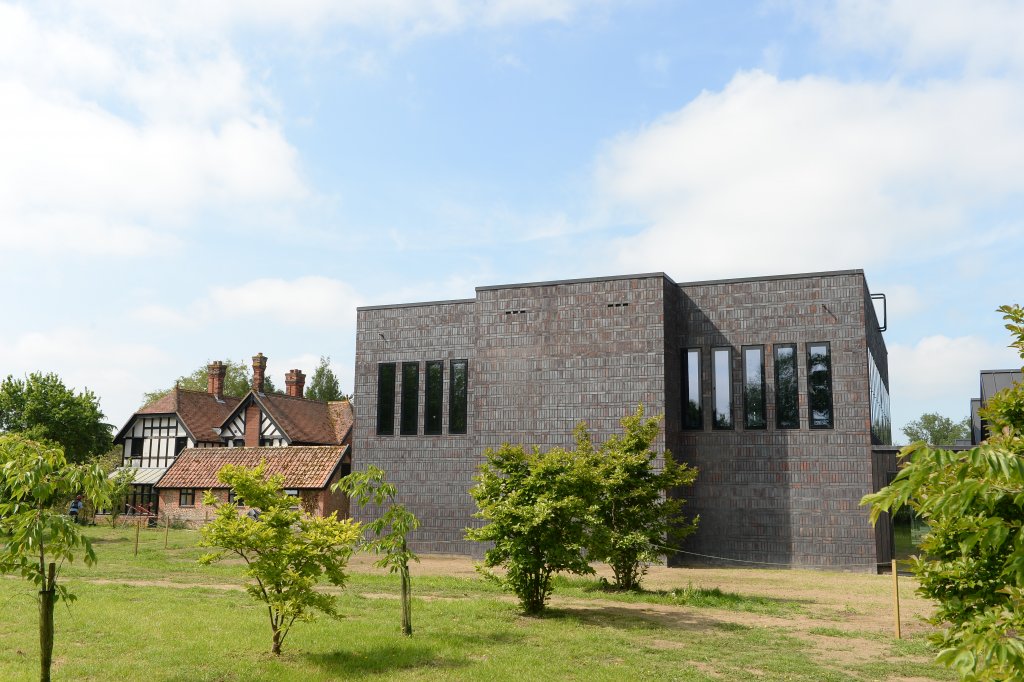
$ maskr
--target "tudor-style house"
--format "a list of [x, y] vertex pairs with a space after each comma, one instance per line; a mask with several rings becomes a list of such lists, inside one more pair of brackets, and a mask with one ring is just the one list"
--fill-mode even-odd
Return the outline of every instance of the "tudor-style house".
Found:
[[[202, 490], [192, 498], [169, 485], [155, 487], [182, 457], [193, 462], [205, 452], [214, 455], [213, 448], [244, 448], [254, 467], [263, 458], [280, 463], [295, 459], [295, 466], [274, 465], [283, 470], [305, 471], [300, 481], [313, 480], [327, 466], [332, 482], [350, 467], [353, 418], [352, 404], [348, 401], [322, 402], [303, 398], [305, 375], [296, 368], [286, 374], [286, 394], [264, 393], [267, 357], [260, 353], [253, 357], [253, 382], [249, 393], [241, 398], [223, 395], [227, 365], [217, 360], [208, 365], [208, 387], [206, 392], [182, 389], [177, 385], [164, 396], [140, 408], [115, 436], [115, 443], [123, 447], [122, 467], [134, 471], [132, 493], [126, 503], [126, 513], [155, 515], [172, 500], [174, 509], [201, 506]], [[341, 502], [325, 500], [318, 508], [340, 509]], [[330, 467], [323, 461], [331, 456], [335, 460]], [[297, 447], [293, 446], [332, 446], [325, 448]], [[295, 489], [308, 487], [298, 484]]]

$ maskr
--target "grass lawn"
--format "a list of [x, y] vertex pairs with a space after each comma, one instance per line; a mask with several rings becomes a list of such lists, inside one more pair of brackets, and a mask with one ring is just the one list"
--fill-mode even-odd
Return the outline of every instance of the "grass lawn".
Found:
[[[163, 530], [143, 530], [139, 556], [132, 556], [133, 530], [93, 528], [100, 563], [92, 569], [77, 563], [63, 567], [64, 580], [80, 598], [69, 607], [57, 605], [54, 680], [242, 680], [434, 679], [717, 680], [896, 680], [920, 682], [955, 678], [933, 662], [923, 624], [907, 622], [908, 639], [892, 640], [889, 613], [879, 606], [887, 603], [890, 577], [791, 571], [652, 569], [649, 592], [619, 595], [602, 592], [596, 579], [560, 579], [547, 617], [529, 618], [520, 615], [515, 600], [471, 573], [468, 560], [426, 558], [414, 571], [413, 637], [399, 635], [398, 579], [374, 569], [364, 557], [354, 562], [349, 587], [338, 594], [342, 619], [320, 618], [294, 627], [279, 658], [270, 654], [270, 633], [265, 609], [242, 592], [242, 567], [236, 563], [199, 567], [195, 531], [171, 531], [166, 551]], [[9, 576], [0, 580], [0, 680], [38, 680], [37, 606], [31, 585]], [[903, 578], [907, 614], [923, 613], [928, 606], [910, 594], [910, 581]]]

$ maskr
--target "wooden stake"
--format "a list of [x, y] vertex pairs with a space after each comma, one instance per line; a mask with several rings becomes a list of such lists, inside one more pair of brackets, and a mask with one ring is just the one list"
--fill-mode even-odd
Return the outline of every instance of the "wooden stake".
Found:
[[900, 607], [899, 606], [899, 590], [897, 566], [897, 561], [893, 558], [892, 563], [893, 589], [894, 619], [894, 631], [896, 639], [901, 639]]
[[169, 515], [166, 515], [165, 532], [164, 545], [164, 549], [167, 549], [168, 545], [168, 540], [170, 524], [170, 519]]
[[136, 524], [136, 531], [134, 543], [134, 556], [137, 556], [138, 552], [139, 541], [139, 537], [141, 529], [142, 522], [140, 517]]

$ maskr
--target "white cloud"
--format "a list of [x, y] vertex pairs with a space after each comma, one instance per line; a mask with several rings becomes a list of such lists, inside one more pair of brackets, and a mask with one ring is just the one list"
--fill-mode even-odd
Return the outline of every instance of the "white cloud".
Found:
[[737, 74], [721, 92], [705, 92], [678, 111], [611, 142], [597, 163], [597, 181], [607, 212], [621, 222], [644, 226], [637, 235], [611, 243], [610, 256], [626, 269], [664, 268], [683, 279], [866, 266], [883, 260], [912, 258], [953, 251], [965, 236], [975, 240], [984, 229], [971, 223], [972, 213], [993, 203], [1024, 196], [1024, 92], [1014, 83], [997, 80], [936, 81], [913, 87], [897, 82], [850, 84], [817, 76], [785, 81], [757, 71]]
[[899, 64], [907, 68], [917, 68], [960, 64], [969, 72], [1024, 68], [1024, 42], [1020, 39], [1024, 18], [1024, 6], [1016, 0], [985, 0], [981, 2], [965, 2], [961, 0], [846, 0], [826, 2], [793, 2], [799, 15], [814, 24], [822, 34], [822, 42], [831, 48], [856, 49], [897, 55]]
[[275, 278], [256, 279], [236, 286], [213, 287], [206, 295], [180, 310], [160, 305], [143, 306], [134, 316], [140, 321], [173, 327], [202, 325], [232, 319], [259, 321], [271, 326], [282, 325], [327, 329], [339, 327], [355, 331], [355, 308], [363, 303], [354, 288], [346, 282], [321, 276], [307, 276], [290, 280]]
[[46, 330], [25, 331], [8, 337], [0, 336], [0, 356], [3, 360], [5, 372], [19, 376], [36, 371], [57, 373], [67, 386], [79, 391], [88, 388], [101, 398], [101, 407], [109, 421], [119, 426], [119, 421], [137, 407], [144, 390], [160, 383], [162, 371], [166, 373], [167, 355], [153, 345], [127, 342], [108, 338], [94, 331], [73, 327], [59, 327]]
[[916, 405], [922, 408], [915, 414], [907, 414], [907, 418], [915, 418], [925, 411], [950, 411], [954, 414], [966, 414], [970, 399], [978, 396], [980, 370], [1018, 367], [1020, 359], [1010, 348], [973, 335], [952, 338], [942, 335], [924, 337], [912, 345], [895, 343], [889, 346], [890, 390], [894, 404]]

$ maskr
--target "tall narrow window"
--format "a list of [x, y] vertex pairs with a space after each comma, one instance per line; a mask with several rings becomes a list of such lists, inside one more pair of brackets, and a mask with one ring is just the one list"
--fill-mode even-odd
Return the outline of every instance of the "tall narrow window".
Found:
[[713, 395], [713, 427], [717, 429], [733, 429], [733, 419], [731, 405], [731, 348], [716, 348], [712, 350], [713, 368], [712, 383]]
[[396, 367], [395, 363], [380, 363], [378, 367], [377, 408], [377, 435], [394, 435]]
[[400, 435], [416, 435], [418, 431], [419, 368], [419, 362], [404, 362], [402, 366], [402, 374], [400, 430]]
[[428, 435], [437, 435], [442, 433], [443, 372], [443, 361], [430, 361], [426, 363], [425, 386], [425, 400], [424, 433]]
[[195, 489], [191, 488], [182, 488], [179, 492], [179, 506], [186, 507], [186, 506], [190, 507], [195, 505]]
[[813, 428], [833, 428], [832, 372], [829, 342], [808, 344], [808, 392], [809, 426]]
[[751, 346], [742, 348], [744, 380], [743, 388], [744, 396], [744, 426], [748, 429], [761, 429], [766, 428], [764, 353], [763, 346]]
[[467, 434], [468, 360], [452, 360], [450, 364], [449, 426], [449, 433], [456, 434]]
[[683, 428], [690, 430], [702, 429], [703, 425], [701, 402], [700, 349], [688, 349], [683, 351]]
[[774, 350], [776, 426], [780, 429], [790, 429], [799, 428], [798, 381], [797, 356], [796, 345], [775, 345]]
[[184, 449], [187, 447], [187, 437], [175, 437], [175, 446], [174, 453], [175, 457]]

